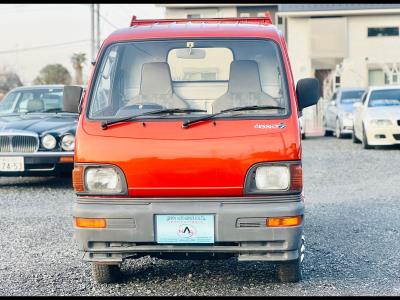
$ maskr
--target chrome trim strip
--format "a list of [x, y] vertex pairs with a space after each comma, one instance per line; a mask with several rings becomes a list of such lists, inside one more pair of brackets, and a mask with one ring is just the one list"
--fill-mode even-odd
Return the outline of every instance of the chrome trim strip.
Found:
[[102, 198], [91, 195], [92, 196], [87, 196], [83, 195], [78, 195], [75, 201], [78, 204], [99, 204], [122, 205], [149, 205], [152, 203], [185, 203], [208, 202], [215, 202], [225, 204], [252, 204], [269, 203], [292, 202], [301, 202], [303, 198], [301, 194], [285, 195], [277, 195], [257, 197], [252, 196], [244, 197], [203, 197], [165, 198], [112, 198], [113, 197]]
[[23, 156], [24, 157], [51, 157], [70, 156], [74, 156], [74, 152], [39, 152], [29, 153], [25, 153], [7, 152], [9, 153], [4, 152], [0, 152], [0, 156], [3, 157]]

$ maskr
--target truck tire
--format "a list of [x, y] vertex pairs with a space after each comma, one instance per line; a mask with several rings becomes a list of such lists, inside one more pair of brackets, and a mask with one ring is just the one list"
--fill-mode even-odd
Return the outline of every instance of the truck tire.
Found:
[[92, 275], [94, 279], [97, 283], [103, 284], [110, 283], [118, 282], [122, 279], [122, 274], [118, 265], [111, 265], [95, 263], [92, 263]]
[[279, 263], [277, 266], [277, 277], [280, 282], [285, 283], [289, 283], [298, 282], [301, 280], [302, 276], [300, 259], [297, 259], [297, 260], [286, 262]]

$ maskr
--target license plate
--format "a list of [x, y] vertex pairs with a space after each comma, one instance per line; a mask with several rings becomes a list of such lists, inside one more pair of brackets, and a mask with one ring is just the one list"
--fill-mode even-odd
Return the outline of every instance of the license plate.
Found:
[[0, 171], [7, 172], [15, 172], [24, 171], [24, 157], [0, 157]]
[[214, 215], [156, 215], [156, 239], [157, 243], [170, 244], [184, 243], [203, 244], [210, 244], [214, 243]]

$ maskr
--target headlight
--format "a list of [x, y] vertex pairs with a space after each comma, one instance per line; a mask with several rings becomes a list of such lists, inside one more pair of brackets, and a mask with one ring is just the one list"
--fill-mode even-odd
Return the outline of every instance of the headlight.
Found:
[[55, 137], [50, 134], [46, 134], [46, 135], [42, 137], [42, 144], [46, 149], [51, 150], [55, 148], [57, 143]]
[[381, 119], [383, 120], [375, 119], [370, 121], [371, 125], [380, 126], [391, 126], [392, 124], [391, 120]]
[[85, 182], [86, 192], [90, 193], [103, 194], [119, 194], [124, 192], [124, 187], [122, 179], [120, 173], [113, 167], [87, 167], [85, 170], [85, 177], [84, 175]]
[[286, 190], [289, 188], [290, 180], [290, 174], [288, 166], [261, 166], [256, 169], [255, 180], [255, 185], [258, 190]]
[[75, 137], [73, 135], [69, 134], [66, 134], [61, 140], [61, 146], [63, 150], [68, 151], [72, 151], [74, 150], [75, 142]]

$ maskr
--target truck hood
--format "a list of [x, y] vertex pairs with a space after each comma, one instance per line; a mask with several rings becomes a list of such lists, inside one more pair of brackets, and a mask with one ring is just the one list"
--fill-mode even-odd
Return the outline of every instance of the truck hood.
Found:
[[128, 185], [129, 195], [133, 197], [174, 197], [243, 196], [243, 188], [247, 172], [252, 165], [261, 162], [299, 160], [301, 156], [298, 122], [296, 117], [283, 120], [217, 120], [215, 124], [211, 121], [193, 125], [186, 130], [181, 127], [183, 121], [156, 121], [146, 122], [145, 126], [139, 121], [117, 125], [101, 130], [99, 122], [83, 122], [83, 130], [78, 131], [75, 157], [75, 161], [81, 163], [103, 163], [117, 165], [124, 172]]
[[48, 132], [55, 132], [61, 134], [68, 132], [75, 132], [77, 124], [77, 116], [73, 116], [65, 114], [50, 114], [18, 114], [14, 115], [0, 116], [0, 132], [27, 131], [34, 132], [40, 135], [44, 134]]

